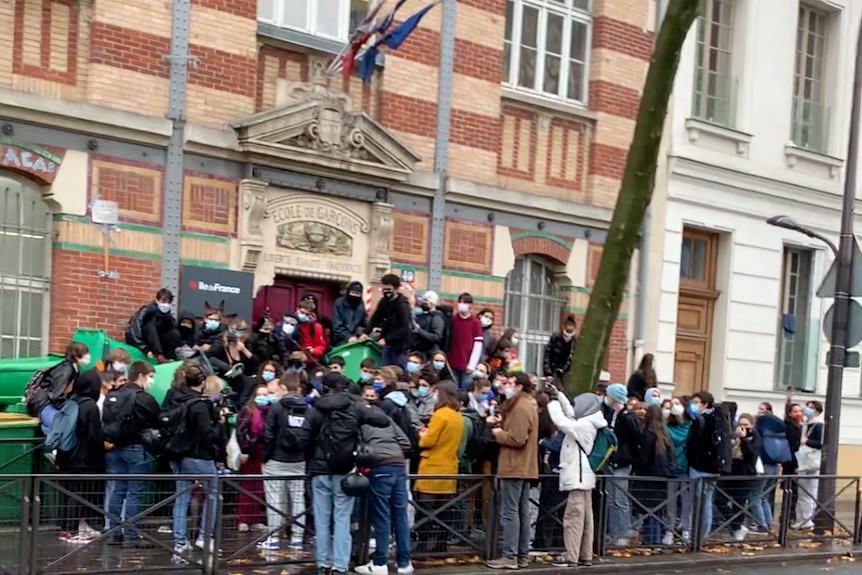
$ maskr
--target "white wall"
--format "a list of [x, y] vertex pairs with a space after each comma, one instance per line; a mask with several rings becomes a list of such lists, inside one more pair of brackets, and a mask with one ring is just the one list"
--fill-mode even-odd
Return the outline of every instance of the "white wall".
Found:
[[[733, 76], [737, 79], [736, 123], [731, 130], [691, 119], [695, 68], [696, 30], [692, 29], [682, 52], [670, 121], [670, 148], [666, 159], [669, 176], [665, 190], [656, 190], [657, 201], [666, 204], [662, 257], [653, 259], [650, 272], [661, 278], [659, 293], [651, 292], [649, 305], [658, 309], [657, 322], [647, 326], [647, 341], [654, 340], [660, 381], [671, 381], [673, 372], [682, 231], [686, 225], [720, 232], [717, 288], [721, 293], [716, 306], [710, 376], [711, 390], [720, 398], [739, 402], [742, 410], [754, 410], [760, 400], [783, 404], [783, 393], [775, 388], [775, 357], [784, 245], [815, 249], [812, 290], [816, 290], [833, 257], [822, 244], [797, 233], [767, 226], [764, 219], [784, 213], [837, 242], [850, 109], [856, 34], [862, 14], [862, 2], [851, 0], [813, 0], [808, 4], [831, 11], [826, 60], [827, 76], [826, 100], [831, 109], [828, 148], [823, 155], [797, 150], [790, 144], [791, 114], [798, 4], [795, 0], [734, 0]], [[843, 442], [862, 443], [862, 376], [858, 369], [845, 370]], [[825, 356], [829, 346], [821, 334], [817, 357], [816, 396], [824, 396], [826, 383]], [[812, 299], [810, 316], [818, 324], [832, 300]], [[862, 235], [862, 202], [858, 202], [856, 229]], [[862, 199], [862, 182], [857, 184], [857, 197]]]

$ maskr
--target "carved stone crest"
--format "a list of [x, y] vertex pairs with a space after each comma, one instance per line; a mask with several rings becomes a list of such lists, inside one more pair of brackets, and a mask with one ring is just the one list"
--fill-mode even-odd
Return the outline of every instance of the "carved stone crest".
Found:
[[247, 271], [254, 271], [257, 267], [264, 244], [261, 222], [267, 216], [265, 194], [268, 184], [260, 181], [245, 179], [240, 182], [241, 211], [239, 221], [238, 237], [241, 251], [240, 257], [242, 268]]

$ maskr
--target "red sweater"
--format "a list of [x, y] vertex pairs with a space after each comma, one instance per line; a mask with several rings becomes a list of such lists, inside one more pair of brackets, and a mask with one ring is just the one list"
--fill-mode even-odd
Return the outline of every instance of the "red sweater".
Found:
[[321, 357], [325, 352], [327, 345], [323, 326], [317, 321], [299, 322], [297, 326], [300, 336], [299, 343], [305, 352], [307, 348], [311, 348], [310, 354], [315, 361], [319, 361]]

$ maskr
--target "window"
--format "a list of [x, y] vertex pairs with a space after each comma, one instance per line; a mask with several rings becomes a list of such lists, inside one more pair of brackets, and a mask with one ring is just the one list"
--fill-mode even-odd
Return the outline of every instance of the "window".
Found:
[[588, 84], [588, 63], [591, 29], [590, 0], [507, 0], [507, 8], [503, 63], [503, 83], [508, 86], [575, 101], [586, 105]]
[[560, 329], [562, 305], [562, 300], [554, 273], [545, 260], [534, 256], [522, 256], [516, 260], [514, 269], [507, 278], [506, 287], [505, 316], [504, 326], [517, 329], [521, 339], [518, 352], [524, 370], [541, 374], [544, 348], [551, 335]]
[[705, 282], [707, 279], [707, 274], [709, 263], [709, 253], [710, 247], [708, 238], [685, 236], [682, 243], [680, 274], [680, 278], [697, 282]]
[[781, 296], [778, 318], [778, 334], [777, 341], [775, 379], [776, 387], [782, 389], [788, 388], [813, 390], [814, 381], [809, 385], [807, 373], [809, 318], [811, 295], [812, 251], [792, 248], [784, 248]]
[[697, 23], [697, 47], [693, 115], [698, 118], [727, 127], [733, 127], [735, 113], [733, 106], [736, 86], [731, 76], [732, 34], [732, 0], [701, 0], [701, 11]]
[[258, 19], [282, 27], [293, 29], [313, 35], [340, 41], [346, 41], [352, 31], [350, 23], [361, 21], [367, 9], [367, 0], [258, 0]]
[[3, 256], [0, 260], [0, 358], [13, 358], [43, 355], [45, 346], [43, 340], [43, 319], [48, 301], [50, 233], [50, 212], [39, 191], [12, 179], [0, 178], [0, 252]]
[[801, 4], [798, 21], [792, 114], [792, 130], [791, 139], [796, 146], [825, 154], [828, 146], [828, 128], [829, 118], [828, 111], [824, 104], [824, 94], [825, 56], [827, 41], [828, 14]]

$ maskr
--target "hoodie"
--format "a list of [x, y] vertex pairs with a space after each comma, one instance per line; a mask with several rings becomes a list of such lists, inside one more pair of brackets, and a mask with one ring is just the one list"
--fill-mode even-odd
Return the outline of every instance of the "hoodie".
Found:
[[365, 405], [346, 392], [333, 390], [327, 387], [326, 393], [316, 400], [311, 408], [307, 411], [303, 426], [297, 434], [297, 449], [306, 453], [307, 459], [307, 472], [308, 476], [332, 475], [327, 455], [331, 451], [325, 443], [330, 439], [321, 437], [321, 431], [328, 418], [336, 411], [349, 411], [356, 424], [356, 437], [358, 442], [361, 426], [368, 425], [375, 427], [385, 427], [390, 424], [390, 420], [383, 411], [377, 408]]
[[104, 439], [102, 431], [101, 416], [97, 403], [101, 393], [101, 379], [99, 373], [95, 370], [89, 370], [82, 373], [75, 381], [70, 399], [78, 404], [77, 439], [76, 446], [68, 451], [58, 451], [56, 458], [56, 465], [61, 472], [103, 473], [105, 469], [105, 456]]
[[[178, 330], [180, 334], [181, 345], [192, 347], [198, 342], [201, 327], [194, 314], [188, 311], [184, 311], [179, 314], [178, 325]], [[191, 321], [192, 327], [190, 328], [181, 326], [183, 321]]]
[[403, 466], [405, 461], [405, 457], [412, 449], [412, 443], [401, 429], [395, 423], [390, 421], [386, 427], [375, 427], [371, 425], [365, 425], [361, 426], [362, 442], [374, 457], [374, 467], [385, 465], [397, 464]]
[[305, 422], [306, 415], [308, 408], [305, 398], [297, 394], [286, 394], [270, 406], [266, 416], [263, 441], [263, 462], [271, 460], [286, 463], [301, 462], [305, 460], [304, 450], [300, 448], [299, 435]]
[[202, 399], [201, 393], [186, 386], [174, 388], [171, 400], [175, 405], [190, 402], [186, 412], [186, 431], [191, 439], [192, 448], [184, 457], [216, 462], [219, 454], [224, 452], [227, 442], [224, 426], [219, 423], [212, 403], [208, 401], [197, 401]]
[[407, 352], [410, 346], [413, 321], [410, 303], [404, 295], [396, 292], [392, 298], [381, 298], [369, 322], [370, 329], [379, 328], [381, 331], [381, 338], [385, 340], [385, 344], [396, 354]]
[[361, 282], [352, 282], [348, 287], [346, 294], [335, 301], [333, 311], [331, 342], [333, 347], [345, 342], [351, 337], [360, 335], [367, 327], [368, 317], [362, 296], [355, 300], [348, 294], [352, 292], [365, 293]]
[[560, 491], [593, 490], [596, 484], [596, 476], [589, 463], [589, 454], [593, 448], [599, 429], [607, 427], [608, 423], [600, 409], [579, 419], [574, 419], [574, 410], [571, 403], [565, 395], [560, 393], [557, 401], [550, 402], [547, 409], [552, 421], [559, 431], [564, 434], [560, 455], [559, 469], [560, 475]]

